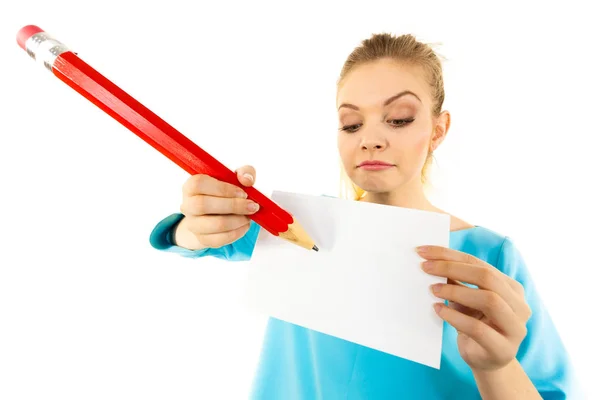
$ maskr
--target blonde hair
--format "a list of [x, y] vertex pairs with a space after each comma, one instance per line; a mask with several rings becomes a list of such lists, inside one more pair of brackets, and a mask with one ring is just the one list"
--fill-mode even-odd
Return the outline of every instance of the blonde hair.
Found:
[[[421, 67], [425, 73], [426, 78], [431, 90], [431, 95], [433, 100], [432, 115], [437, 117], [441, 112], [445, 96], [444, 85], [441, 61], [442, 57], [437, 55], [431, 45], [420, 42], [411, 34], [406, 34], [399, 36], [386, 33], [372, 34], [371, 38], [363, 40], [360, 46], [356, 47], [347, 58], [343, 66], [337, 83], [338, 89], [349, 72], [357, 66], [383, 59], [392, 59], [410, 65], [415, 65]], [[360, 188], [350, 179], [341, 164], [341, 172], [340, 189], [342, 197], [351, 198], [358, 201], [366, 194], [364, 190]], [[433, 153], [429, 153], [421, 172], [421, 182], [426, 185], [428, 173], [433, 160]]]

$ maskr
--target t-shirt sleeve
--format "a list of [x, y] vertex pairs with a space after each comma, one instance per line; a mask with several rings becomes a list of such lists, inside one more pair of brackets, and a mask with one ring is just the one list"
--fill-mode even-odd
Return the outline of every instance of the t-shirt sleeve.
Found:
[[162, 251], [175, 253], [188, 258], [197, 258], [210, 256], [229, 261], [245, 261], [250, 259], [260, 230], [260, 226], [251, 220], [250, 228], [244, 236], [234, 242], [219, 248], [208, 248], [200, 250], [191, 250], [175, 245], [173, 241], [173, 232], [178, 223], [183, 219], [184, 215], [180, 213], [175, 213], [170, 215], [158, 222], [150, 234], [149, 241], [152, 247], [158, 250]]
[[498, 268], [503, 272], [523, 285], [527, 302], [532, 311], [532, 315], [527, 323], [528, 333], [519, 350], [517, 358], [525, 371], [536, 387], [542, 398], [547, 400], [570, 399], [582, 399], [581, 389], [576, 379], [572, 364], [564, 345], [555, 326], [536, 289], [523, 257], [510, 238], [506, 238], [499, 253]]

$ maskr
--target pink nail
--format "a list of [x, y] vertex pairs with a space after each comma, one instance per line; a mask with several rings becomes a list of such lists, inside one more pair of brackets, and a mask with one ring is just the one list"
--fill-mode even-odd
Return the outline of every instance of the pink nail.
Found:
[[254, 182], [254, 179], [252, 175], [248, 173], [244, 173], [246, 174], [243, 174], [243, 177], [247, 179], [251, 182]]

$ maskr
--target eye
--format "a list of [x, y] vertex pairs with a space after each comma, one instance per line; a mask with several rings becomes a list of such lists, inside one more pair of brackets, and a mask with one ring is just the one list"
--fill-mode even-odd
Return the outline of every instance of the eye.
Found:
[[352, 133], [357, 131], [361, 125], [362, 124], [354, 124], [352, 125], [346, 125], [339, 129], [342, 131], [344, 131]]
[[408, 118], [406, 119], [396, 119], [388, 120], [388, 123], [391, 123], [394, 128], [399, 128], [407, 125], [413, 122], [414, 120], [414, 118]]

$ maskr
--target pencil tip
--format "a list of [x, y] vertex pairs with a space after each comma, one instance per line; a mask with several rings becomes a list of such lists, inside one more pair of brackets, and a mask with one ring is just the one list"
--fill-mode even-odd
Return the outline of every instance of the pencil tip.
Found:
[[319, 250], [317, 246], [315, 245], [314, 244], [312, 250], [313, 248], [313, 250], [318, 252]]

